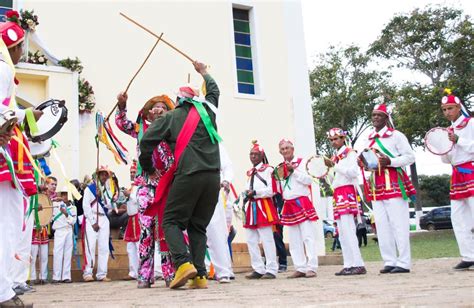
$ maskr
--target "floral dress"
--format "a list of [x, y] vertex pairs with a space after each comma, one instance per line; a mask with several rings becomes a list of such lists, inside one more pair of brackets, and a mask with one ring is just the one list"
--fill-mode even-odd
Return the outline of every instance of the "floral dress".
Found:
[[[164, 244], [164, 238], [159, 238], [158, 234], [162, 234], [159, 230], [158, 220], [162, 218], [148, 216], [143, 214], [149, 205], [153, 202], [156, 188], [158, 182], [152, 182], [142, 173], [139, 168], [134, 183], [137, 187], [137, 198], [139, 205], [139, 219], [140, 229], [139, 252], [139, 258], [138, 281], [154, 283], [154, 260], [155, 242], [158, 241]], [[126, 110], [118, 110], [116, 114], [115, 121], [118, 128], [123, 132], [137, 139], [137, 156], [139, 156], [139, 141], [140, 129], [143, 133], [147, 127], [145, 122], [142, 127], [127, 118]], [[172, 153], [167, 143], [161, 142], [155, 149], [153, 153], [153, 161], [155, 168], [163, 174], [166, 171], [170, 168], [174, 161]], [[174, 267], [168, 250], [160, 249], [161, 258], [161, 265], [164, 279], [168, 285], [174, 277]], [[161, 248], [165, 245], [160, 245]]]

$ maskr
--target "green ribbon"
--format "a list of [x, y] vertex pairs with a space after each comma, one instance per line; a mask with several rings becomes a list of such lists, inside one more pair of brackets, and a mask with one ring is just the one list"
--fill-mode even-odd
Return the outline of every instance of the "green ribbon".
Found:
[[210, 137], [212, 143], [215, 145], [216, 141], [221, 143], [222, 139], [218, 134], [214, 126], [208, 113], [203, 105], [203, 103], [189, 98], [181, 98], [179, 101], [180, 104], [183, 104], [184, 102], [188, 102], [194, 105], [196, 108], [201, 118]]
[[53, 148], [59, 148], [60, 145], [59, 144], [56, 140], [52, 139], [51, 138], [51, 143]]
[[30, 131], [31, 135], [34, 135], [39, 132], [36, 120], [33, 113], [33, 110], [28, 108], [29, 109], [25, 109], [25, 115]]
[[[40, 231], [41, 227], [41, 226], [39, 222], [38, 205], [38, 194], [34, 194], [30, 199], [30, 207], [27, 216], [29, 217], [32, 212], [34, 211], [35, 224], [35, 228]], [[35, 177], [35, 183], [37, 183], [37, 187], [38, 187], [38, 183], [40, 183], [40, 176], [36, 169], [33, 169], [34, 179]], [[38, 160], [36, 160], [36, 164], [39, 164]]]
[[[404, 200], [410, 200], [406, 192], [406, 190], [402, 180], [403, 171], [401, 167], [396, 167], [395, 170], [396, 168], [398, 174], [397, 178], [400, 189]], [[375, 140], [378, 145], [383, 152], [391, 158], [395, 158], [395, 156], [386, 148], [385, 147], [379, 139], [380, 138], [376, 137]]]
[[[141, 122], [137, 125], [139, 125], [139, 129], [137, 139], [139, 144], [144, 134], [144, 128], [143, 119], [141, 119]], [[137, 161], [137, 173], [135, 174], [139, 175], [142, 174], [142, 167], [138, 159]]]
[[[53, 219], [52, 223], [53, 221], [53, 223], [63, 215], [64, 214], [60, 211]], [[66, 205], [66, 211], [70, 217], [71, 215], [72, 217], [72, 214], [67, 207]]]

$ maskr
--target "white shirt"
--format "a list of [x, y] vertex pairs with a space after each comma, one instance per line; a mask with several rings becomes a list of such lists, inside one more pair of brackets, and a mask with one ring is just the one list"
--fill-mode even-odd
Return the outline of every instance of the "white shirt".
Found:
[[255, 175], [254, 177], [253, 188], [250, 187], [251, 177], [250, 175], [247, 180], [246, 189], [251, 190], [253, 189], [256, 193], [254, 198], [267, 198], [272, 197], [274, 193], [272, 187], [272, 176], [273, 168], [268, 166], [265, 170], [259, 172], [258, 170], [263, 167], [263, 163], [259, 163], [255, 168], [257, 170], [257, 174], [266, 182], [266, 184]]
[[127, 212], [128, 216], [132, 216], [137, 214], [139, 206], [137, 194], [137, 189], [138, 187], [134, 185], [131, 190], [129, 198], [127, 202]]
[[468, 162], [474, 161], [474, 119], [472, 119], [468, 122], [467, 126], [461, 129], [455, 128], [464, 120], [464, 116], [461, 115], [452, 125], [454, 129], [454, 133], [459, 137], [457, 142], [454, 146], [451, 152], [445, 155], [441, 156], [442, 161], [453, 165], [457, 165]]
[[[359, 185], [357, 180], [359, 173], [360, 175], [360, 170], [357, 162], [358, 154], [353, 150], [348, 153], [346, 157], [340, 160], [335, 164], [334, 169], [335, 174], [333, 179], [332, 185], [334, 189], [342, 186], [351, 185]], [[336, 155], [340, 155], [348, 148], [344, 145], [337, 151]]]
[[[395, 157], [393, 158], [390, 157], [391, 162], [390, 167], [403, 167], [411, 165], [415, 162], [415, 156], [413, 151], [405, 135], [399, 131], [395, 130], [391, 132], [387, 132], [388, 128], [386, 126], [378, 132], [374, 130], [370, 133], [369, 138], [377, 134], [380, 136], [384, 135], [386, 133], [390, 135], [389, 137], [379, 138], [380, 141], [387, 150]], [[374, 140], [368, 139], [365, 144], [365, 148], [369, 147], [379, 149], [381, 153], [386, 154], [382, 150]], [[373, 142], [372, 146], [369, 145]]]
[[[293, 173], [290, 175], [289, 180], [287, 185], [285, 185], [285, 180], [281, 181], [281, 185], [283, 190], [283, 199], [288, 200], [295, 199], [299, 197], [304, 196], [310, 197], [310, 186], [312, 183], [312, 179], [310, 175], [308, 175], [305, 169], [306, 163], [307, 161], [303, 159], [297, 168], [295, 168]], [[296, 163], [298, 159], [296, 156], [292, 161], [292, 163]]]
[[105, 213], [101, 206], [96, 201], [93, 206], [91, 206], [92, 202], [96, 199], [91, 191], [89, 187], [88, 187], [84, 190], [83, 201], [83, 205], [84, 215], [89, 223], [91, 224], [95, 224], [96, 223], [96, 219], [97, 207], [99, 210], [99, 214], [101, 214], [105, 215]]
[[[0, 55], [0, 112], [2, 112], [9, 109], [9, 106], [5, 106], [3, 103], [6, 98], [10, 98], [13, 92], [15, 86], [13, 73], [10, 67], [6, 62], [2, 61]], [[15, 114], [18, 119], [18, 122], [23, 122], [25, 115], [25, 111], [21, 109], [17, 108], [16, 103], [14, 108]]]
[[64, 214], [61, 213], [60, 209], [66, 207], [66, 206], [63, 201], [59, 202], [53, 202], [53, 218], [55, 218], [60, 212], [61, 214], [57, 220], [53, 222], [53, 228], [54, 230], [63, 229], [65, 228], [72, 229], [74, 224], [76, 223], [77, 218], [77, 214], [76, 207], [72, 205], [68, 205], [67, 208], [68, 214], [67, 218]]

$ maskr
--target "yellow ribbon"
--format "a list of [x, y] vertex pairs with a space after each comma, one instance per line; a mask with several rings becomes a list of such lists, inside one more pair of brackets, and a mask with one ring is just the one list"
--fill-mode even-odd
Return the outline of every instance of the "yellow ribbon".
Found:
[[64, 166], [58, 156], [53, 147], [50, 152], [56, 161], [60, 168], [62, 175], [66, 182], [66, 186], [68, 194], [68, 200], [73, 200], [73, 198], [76, 200], [80, 200], [82, 197], [75, 186], [72, 184], [66, 174]]

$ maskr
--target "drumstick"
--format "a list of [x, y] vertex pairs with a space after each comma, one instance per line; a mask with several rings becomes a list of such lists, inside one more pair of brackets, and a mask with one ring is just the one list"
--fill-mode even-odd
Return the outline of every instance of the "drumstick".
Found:
[[[126, 94], [128, 91], [132, 83], [136, 77], [140, 72], [150, 57], [156, 47], [160, 41], [163, 35], [163, 33], [161, 33], [161, 34], [158, 38], [158, 39], [152, 48], [149, 52], [147, 56], [137, 71], [129, 82], [124, 92]], [[118, 105], [118, 101], [114, 106], [110, 113], [107, 116], [105, 120], [106, 121], [108, 121], [110, 117], [111, 116]]]
[[[157, 35], [153, 32], [137, 22], [129, 17], [122, 13], [119, 13], [120, 15], [128, 20], [141, 28], [157, 38], [160, 37]], [[162, 39], [161, 41], [179, 53], [190, 61], [192, 62], [196, 62], [193, 59], [182, 51], [177, 48], [173, 45], [166, 41], [167, 40]]]

